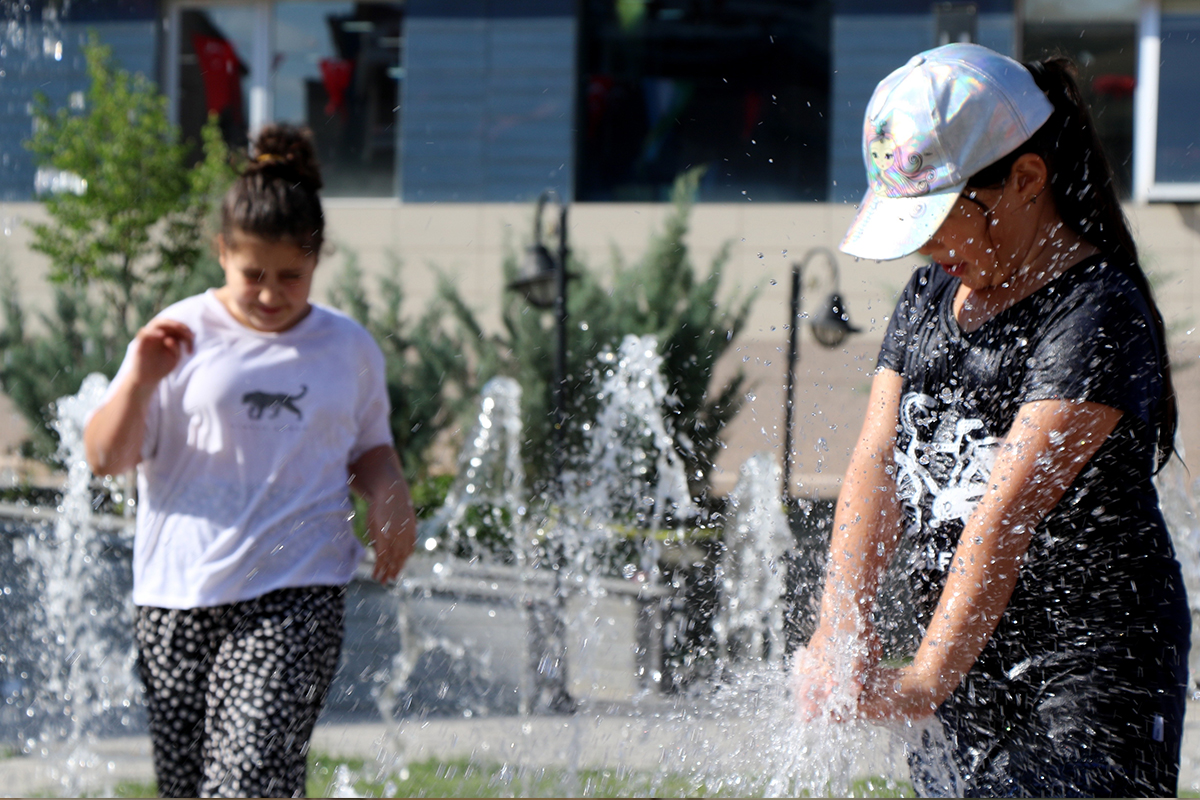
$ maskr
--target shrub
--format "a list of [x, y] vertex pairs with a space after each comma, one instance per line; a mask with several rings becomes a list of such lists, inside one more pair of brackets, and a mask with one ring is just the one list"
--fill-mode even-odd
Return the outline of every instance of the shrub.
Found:
[[377, 278], [374, 295], [380, 302], [370, 303], [356, 253], [344, 247], [345, 263], [329, 293], [329, 302], [347, 313], [367, 329], [379, 344], [385, 358], [387, 389], [391, 406], [391, 430], [409, 481], [416, 485], [428, 478], [428, 450], [443, 429], [457, 421], [477, 400], [464, 393], [468, 372], [461, 343], [452, 339], [443, 329], [444, 308], [437, 302], [430, 303], [420, 318], [410, 322], [402, 313], [404, 294], [400, 279], [401, 261], [390, 253], [390, 268]]
[[[735, 298], [725, 307], [716, 298], [730, 250], [728, 243], [717, 253], [706, 277], [697, 277], [686, 242], [690, 212], [702, 170], [692, 170], [679, 177], [673, 191], [673, 208], [642, 259], [631, 266], [614, 251], [611, 282], [604, 282], [588, 265], [575, 258], [569, 258], [568, 409], [569, 462], [584, 452], [585, 424], [597, 419], [598, 401], [589, 388], [601, 354], [615, 349], [625, 334], [654, 334], [659, 341], [670, 398], [663, 412], [671, 421], [677, 453], [682, 457], [694, 497], [704, 496], [722, 430], [740, 409], [743, 378], [740, 373], [718, 388], [711, 386], [714, 366], [745, 324], [754, 296]], [[502, 334], [486, 335], [452, 283], [443, 277], [440, 291], [459, 324], [458, 339], [472, 349], [474, 369], [463, 377], [472, 397], [487, 379], [498, 373], [512, 376], [522, 383], [526, 470], [535, 491], [546, 486], [553, 470], [551, 402], [555, 342], [552, 314], [536, 312], [511, 291], [504, 298]], [[503, 265], [507, 281], [517, 277], [517, 254], [510, 253]]]

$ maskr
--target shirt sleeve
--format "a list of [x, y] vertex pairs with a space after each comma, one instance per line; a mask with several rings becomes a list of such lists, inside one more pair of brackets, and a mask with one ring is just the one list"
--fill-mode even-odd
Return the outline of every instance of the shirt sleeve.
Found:
[[905, 288], [894, 310], [885, 333], [877, 361], [877, 369], [888, 369], [899, 373], [903, 372], [907, 350], [910, 345], [912, 328], [915, 324], [920, 311], [919, 306], [929, 289], [929, 268], [922, 268], [915, 271]]
[[1021, 402], [1057, 399], [1100, 403], [1150, 422], [1162, 389], [1161, 365], [1148, 310], [1137, 291], [1131, 284], [1126, 287], [1105, 282], [1080, 286], [1049, 316], [1030, 353], [1020, 394]]
[[382, 445], [395, 446], [390, 425], [390, 405], [386, 383], [386, 367], [383, 355], [375, 341], [364, 333], [362, 365], [359, 380], [358, 404], [355, 412], [358, 430], [358, 437], [350, 453], [351, 464], [368, 451]]
[[[141, 460], [147, 460], [152, 459], [157, 449], [157, 437], [163, 388], [161, 383], [149, 403], [147, 411], [146, 426], [141, 453]], [[122, 381], [126, 379], [131, 368], [135, 340], [128, 345], [121, 366], [98, 403], [86, 416], [85, 425], [89, 424], [98, 410], [112, 399]]]

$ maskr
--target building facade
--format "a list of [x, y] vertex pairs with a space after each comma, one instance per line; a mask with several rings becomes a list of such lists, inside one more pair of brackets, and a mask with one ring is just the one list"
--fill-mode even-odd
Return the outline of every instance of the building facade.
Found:
[[86, 86], [80, 46], [90, 31], [112, 47], [122, 67], [148, 75], [164, 89], [185, 135], [194, 137], [210, 111], [219, 115], [229, 143], [244, 146], [247, 133], [274, 119], [311, 126], [328, 172], [330, 196], [392, 198], [405, 203], [531, 201], [546, 187], [578, 202], [651, 202], [664, 200], [677, 173], [692, 167], [706, 167], [699, 197], [712, 202], [855, 202], [865, 188], [859, 139], [862, 113], [874, 84], [915, 52], [949, 40], [972, 40], [1022, 59], [1058, 52], [1073, 57], [1125, 194], [1140, 200], [1200, 200], [1200, 152], [1194, 144], [1200, 106], [1200, 3], [1183, 0], [985, 0], [963, 4], [915, 0], [634, 0], [259, 0], [250, 3], [195, 0], [40, 0], [9, 11], [9, 41], [0, 51], [0, 200], [25, 201], [63, 185], [60, 176], [38, 174], [21, 143], [30, 133], [29, 105], [39, 90], [57, 105], [70, 104]]
[[[292, 0], [69, 0], [4, 3], [9, 23], [0, 51], [0, 259], [9, 261], [25, 304], [48, 307], [43, 257], [28, 250], [28, 222], [46, 218], [38, 199], [47, 192], [78, 190], [70, 176], [37, 169], [23, 143], [32, 132], [31, 104], [39, 91], [55, 106], [82, 108], [87, 81], [81, 46], [90, 34], [109, 44], [122, 67], [148, 75], [163, 88], [185, 136], [194, 137], [209, 113], [217, 114], [228, 142], [243, 147], [250, 132], [275, 119], [311, 126], [325, 172], [330, 251], [318, 272], [316, 296], [322, 300], [343, 255], [353, 254], [368, 275], [402, 259], [407, 309], [418, 315], [448, 274], [486, 327], [498, 323], [504, 257], [530, 241], [533, 200], [548, 187], [570, 202], [570, 245], [575, 256], [601, 270], [614, 250], [634, 264], [668, 211], [665, 201], [677, 173], [696, 166], [705, 168], [687, 242], [699, 270], [726, 253], [727, 292], [758, 292], [752, 320], [718, 371], [743, 370], [752, 388], [718, 458], [717, 487], [730, 487], [744, 458], [761, 449], [781, 453], [786, 332], [791, 267], [815, 248], [835, 249], [865, 189], [860, 137], [864, 108], [875, 83], [914, 54], [940, 43], [969, 39], [1026, 60], [1057, 52], [1074, 58], [1171, 332], [1185, 439], [1200, 428], [1200, 369], [1185, 369], [1200, 356], [1200, 270], [1200, 153], [1195, 132], [1200, 126], [1200, 0], [979, 0], [973, 3], [932, 3], [927, 0]], [[876, 265], [839, 256], [841, 290], [853, 321], [865, 330], [832, 352], [821, 349], [802, 331], [794, 455], [794, 491], [829, 495], [844, 468], [862, 417], [879, 340], [914, 259]], [[803, 291], [823, 298], [839, 277], [813, 268]], [[6, 412], [0, 406], [0, 450], [20, 434], [5, 434]], [[1189, 466], [1200, 471], [1200, 447], [1192, 446]]]

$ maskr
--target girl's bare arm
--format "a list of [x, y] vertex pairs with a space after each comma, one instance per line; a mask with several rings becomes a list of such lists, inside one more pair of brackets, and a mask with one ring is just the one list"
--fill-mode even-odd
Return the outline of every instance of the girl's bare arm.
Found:
[[914, 719], [930, 715], [957, 687], [984, 648], [1009, 603], [1034, 529], [1055, 505], [1115, 427], [1123, 412], [1095, 403], [1052, 400], [1026, 403], [1000, 449], [986, 492], [963, 529], [938, 606], [912, 664], [900, 670], [878, 670], [861, 699], [860, 713], [870, 719]]
[[868, 410], [837, 500], [818, 625], [807, 649], [795, 659], [797, 698], [802, 716], [820, 716], [832, 694], [850, 688], [855, 698], [875, 657], [869, 619], [882, 575], [893, 554], [901, 533], [894, 475], [894, 450], [903, 380], [897, 372], [881, 369], [873, 380]]
[[373, 578], [384, 584], [396, 578], [415, 548], [417, 523], [409, 490], [403, 474], [398, 456], [391, 445], [382, 445], [366, 452], [349, 466], [351, 488], [366, 500], [368, 505], [367, 527], [369, 540], [375, 552], [376, 559]]
[[98, 475], [120, 474], [132, 469], [140, 462], [149, 403], [160, 381], [176, 367], [183, 356], [184, 349], [192, 349], [194, 339], [192, 331], [183, 323], [167, 319], [155, 319], [142, 328], [135, 337], [132, 355], [133, 360], [111, 398], [97, 410], [83, 432], [87, 458], [92, 471]]

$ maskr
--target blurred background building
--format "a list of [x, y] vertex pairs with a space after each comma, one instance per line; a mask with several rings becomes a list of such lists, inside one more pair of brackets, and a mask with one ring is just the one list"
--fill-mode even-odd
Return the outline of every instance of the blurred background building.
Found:
[[53, 181], [39, 181], [21, 143], [31, 124], [26, 107], [36, 89], [64, 103], [85, 87], [79, 43], [89, 29], [112, 45], [122, 65], [154, 78], [169, 96], [184, 133], [194, 135], [209, 112], [219, 112], [230, 144], [245, 144], [246, 132], [274, 119], [312, 126], [330, 175], [331, 196], [388, 197], [407, 202], [507, 202], [531, 200], [548, 186], [579, 202], [662, 201], [677, 173], [695, 164], [708, 164], [701, 200], [788, 202], [856, 201], [865, 185], [859, 147], [861, 115], [874, 83], [914, 53], [942, 42], [970, 40], [1022, 59], [1058, 52], [1075, 59], [1125, 192], [1143, 199], [1200, 199], [1200, 155], [1193, 144], [1200, 121], [1200, 57], [1191, 45], [1200, 31], [1200, 3], [1177, 0], [987, 0], [969, 3], [898, 0], [419, 0], [380, 2], [295, 0], [225, 3], [196, 0], [33, 0], [23, 13], [34, 19], [55, 14], [61, 35], [40, 45], [55, 57], [29, 60], [20, 47], [3, 54], [0, 198], [26, 201]]
[[[866, 187], [860, 146], [863, 109], [876, 82], [917, 52], [950, 41], [974, 41], [1024, 60], [1059, 53], [1074, 59], [1166, 308], [1184, 347], [1191, 331], [1200, 193], [1200, 5], [1197, 0], [984, 0], [966, 3], [918, 0], [395, 0], [380, 3], [315, 0], [29, 0], [8, 15], [52, 22], [40, 40], [0, 46], [0, 213], [25, 296], [37, 298], [38, 257], [23, 248], [23, 220], [39, 218], [38, 195], [70, 187], [71, 176], [37, 170], [22, 143], [31, 132], [30, 102], [38, 90], [58, 105], [82, 105], [86, 81], [80, 43], [93, 30], [127, 69], [143, 72], [160, 85], [185, 136], [195, 137], [207, 114], [216, 112], [229, 143], [243, 147], [249, 134], [271, 120], [310, 125], [325, 168], [332, 240], [353, 249], [369, 272], [395, 253], [405, 261], [408, 302], [418, 304], [434, 290], [429, 262], [458, 277], [486, 317], [502, 287], [500, 257], [527, 239], [533, 200], [548, 187], [573, 203], [571, 244], [578, 255], [602, 262], [610, 246], [634, 255], [656, 225], [675, 177], [690, 166], [705, 165], [691, 243], [701, 265], [727, 241], [733, 242], [731, 283], [763, 292], [739, 356], [760, 389], [733, 435], [745, 438], [729, 461], [739, 465], [749, 450], [779, 446], [783, 332], [790, 264], [812, 246], [835, 247]], [[894, 264], [856, 265], [845, 259], [841, 287], [855, 321], [868, 329], [833, 357], [805, 351], [817, 424], [801, 415], [797, 446], [829, 454], [805, 457], [799, 477], [839, 473], [861, 417], [862, 395], [893, 298], [908, 276]]]

